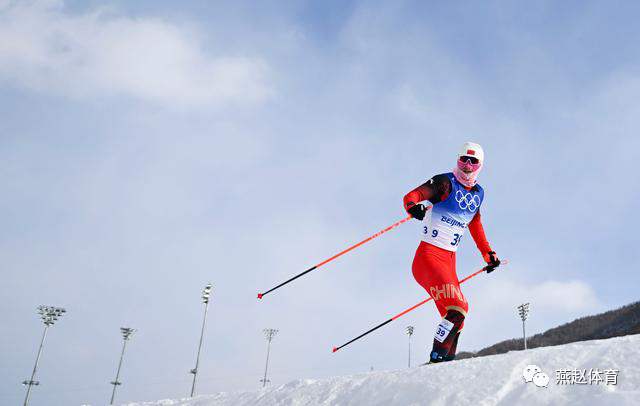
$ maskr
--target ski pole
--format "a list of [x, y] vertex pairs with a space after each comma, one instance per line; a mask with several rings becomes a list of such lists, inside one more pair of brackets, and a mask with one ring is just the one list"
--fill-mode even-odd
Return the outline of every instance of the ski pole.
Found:
[[306, 274], [318, 268], [348, 252], [374, 239], [396, 227], [406, 222], [413, 217], [409, 216], [382, 230], [360, 242], [350, 247], [312, 267], [301, 273], [274, 287], [262, 293], [258, 293], [257, 298], [260, 299], [265, 295], [281, 287]]
[[[396, 315], [382, 323], [353, 339], [342, 345], [338, 347], [334, 347], [332, 350], [334, 353], [344, 347], [357, 340], [374, 331], [395, 320], [401, 317], [407, 313], [428, 302], [433, 299], [430, 297], [413, 306]], [[461, 284], [470, 279], [487, 270], [485, 266], [483, 268], [470, 275], [459, 281], [460, 285]], [[509, 262], [505, 260], [501, 261], [501, 265], [505, 265]]]

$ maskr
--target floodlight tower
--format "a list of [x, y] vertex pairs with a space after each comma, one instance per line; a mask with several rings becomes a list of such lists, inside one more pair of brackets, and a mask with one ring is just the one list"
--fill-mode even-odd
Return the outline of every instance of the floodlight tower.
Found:
[[137, 330], [132, 328], [126, 327], [122, 327], [120, 328], [123, 338], [123, 345], [118, 367], [116, 377], [114, 381], [110, 382], [113, 386], [112, 394], [109, 405], [113, 405], [114, 400], [117, 386], [121, 385], [123, 382], [118, 381], [120, 372], [127, 343], [135, 333]]
[[37, 308], [44, 325], [44, 329], [35, 363], [30, 380], [26, 380], [21, 383], [27, 387], [27, 394], [24, 402], [24, 406], [28, 406], [31, 394], [32, 386], [39, 385], [39, 381], [34, 380], [46, 337], [49, 327], [53, 325], [66, 311], [65, 309], [52, 306], [46, 306], [42, 305]]
[[206, 319], [208, 310], [209, 300], [211, 293], [212, 286], [210, 282], [204, 289], [202, 295], [202, 299], [205, 306], [204, 315], [203, 319], [200, 339], [198, 349], [196, 363], [195, 368], [191, 369], [190, 372], [193, 376], [193, 381], [191, 390], [190, 397], [193, 397], [194, 395], [196, 381], [196, 377], [198, 372], [199, 361], [205, 328]]
[[406, 328], [406, 332], [409, 338], [408, 351], [408, 366], [410, 369], [411, 365], [411, 336], [413, 335], [414, 331], [414, 326], [407, 326]]
[[264, 377], [261, 381], [262, 383], [263, 381], [263, 387], [265, 387], [266, 383], [270, 381], [268, 380], [267, 379], [267, 373], [269, 358], [270, 348], [270, 344], [272, 340], [273, 337], [277, 334], [278, 330], [276, 329], [264, 329], [263, 331], [268, 342], [267, 355], [265, 368]]
[[518, 306], [519, 314], [522, 320], [523, 326], [523, 334], [524, 348], [526, 351], [527, 347], [526, 337], [525, 330], [525, 322], [528, 316], [530, 303], [527, 302]]

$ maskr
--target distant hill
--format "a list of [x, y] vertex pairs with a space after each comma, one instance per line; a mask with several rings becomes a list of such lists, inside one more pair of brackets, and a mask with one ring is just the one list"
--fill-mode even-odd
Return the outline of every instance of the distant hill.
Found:
[[[533, 336], [527, 337], [527, 348], [534, 348], [559, 345], [588, 340], [603, 339], [640, 333], [640, 301], [607, 312], [592, 316], [583, 317]], [[523, 349], [523, 338], [503, 341], [476, 352], [461, 352], [457, 354], [457, 359], [471, 358], [505, 353], [510, 351]]]

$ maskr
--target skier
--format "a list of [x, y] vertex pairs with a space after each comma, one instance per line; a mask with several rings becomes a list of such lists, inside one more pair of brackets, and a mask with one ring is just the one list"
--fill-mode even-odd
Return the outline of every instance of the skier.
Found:
[[[500, 261], [486, 239], [479, 210], [484, 197], [483, 188], [475, 182], [484, 162], [484, 151], [479, 144], [466, 142], [458, 155], [457, 164], [452, 173], [448, 173], [437, 175], [404, 196], [404, 209], [414, 218], [423, 222], [422, 239], [417, 249], [412, 266], [414, 278], [428, 293], [433, 299], [440, 314], [443, 318], [437, 328], [430, 357], [429, 363], [434, 363], [454, 360], [457, 344], [468, 310], [468, 303], [461, 290], [455, 267], [456, 251], [467, 228], [470, 232], [487, 265], [487, 273], [491, 272], [500, 265]], [[432, 204], [426, 208], [421, 202], [427, 200]]]

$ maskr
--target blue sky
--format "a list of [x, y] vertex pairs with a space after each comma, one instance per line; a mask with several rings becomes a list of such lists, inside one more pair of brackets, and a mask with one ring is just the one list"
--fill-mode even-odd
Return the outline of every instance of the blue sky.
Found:
[[[121, 401], [187, 396], [202, 314], [199, 292], [210, 281], [214, 290], [202, 357], [198, 393], [257, 389], [266, 351], [262, 328], [281, 329], [273, 342], [270, 377], [275, 386], [291, 380], [404, 367], [406, 351], [405, 326], [414, 324], [414, 361], [425, 358], [439, 317], [431, 303], [334, 355], [329, 350], [423, 299], [424, 293], [412, 278], [410, 265], [419, 239], [420, 223], [405, 225], [258, 302], [255, 295], [404, 217], [401, 196], [433, 175], [452, 170], [457, 150], [467, 140], [485, 147], [486, 163], [479, 180], [487, 192], [482, 211], [489, 242], [511, 265], [463, 286], [471, 307], [460, 349], [474, 350], [521, 333], [516, 304], [532, 302], [529, 331], [537, 333], [571, 319], [637, 301], [636, 200], [635, 151], [639, 150], [640, 49], [635, 5], [621, 2], [526, 3], [358, 2], [281, 2], [257, 5], [251, 2], [156, 2], [0, 1], [0, 180], [3, 192], [0, 244], [4, 272], [0, 292], [6, 331], [1, 337], [0, 399], [8, 404], [21, 401], [42, 330], [34, 309], [41, 303], [67, 307], [68, 314], [51, 329], [32, 404], [104, 404], [109, 396], [121, 343], [118, 328], [125, 325], [141, 329], [129, 346], [118, 396]], [[458, 273], [462, 277], [483, 265], [469, 235], [458, 253]]]

